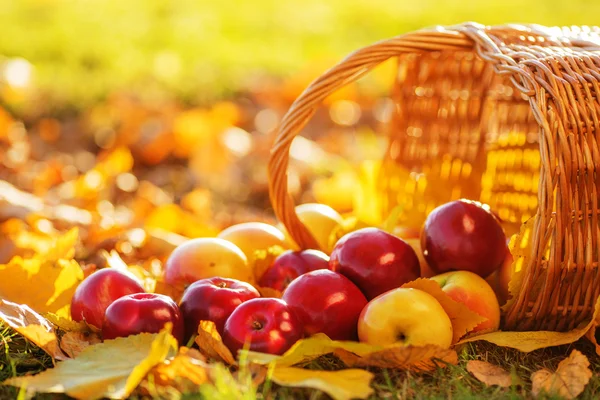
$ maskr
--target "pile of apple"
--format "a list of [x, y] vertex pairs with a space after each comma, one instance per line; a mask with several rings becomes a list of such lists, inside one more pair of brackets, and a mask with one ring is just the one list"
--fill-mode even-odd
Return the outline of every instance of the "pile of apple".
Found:
[[[281, 355], [301, 338], [323, 332], [333, 340], [352, 340], [381, 345], [397, 343], [416, 345], [434, 344], [444, 348], [451, 346], [453, 331], [450, 319], [439, 302], [427, 292], [401, 286], [424, 275], [423, 268], [428, 267], [436, 275], [430, 278], [451, 298], [487, 319], [470, 332], [498, 329], [500, 320], [499, 302], [494, 290], [485, 279], [511, 261], [505, 234], [498, 220], [488, 207], [473, 201], [459, 199], [434, 209], [427, 218], [420, 233], [420, 246], [410, 246], [409, 241], [376, 228], [363, 228], [347, 234], [337, 241], [329, 255], [317, 250], [286, 250], [274, 259], [262, 276], [255, 278], [249, 260], [259, 250], [275, 245], [291, 247], [285, 233], [270, 225], [255, 223], [239, 224], [225, 230], [216, 238], [192, 239], [175, 249], [166, 261], [164, 279], [169, 284], [185, 290], [178, 304], [170, 297], [146, 292], [134, 276], [115, 269], [102, 269], [92, 274], [79, 285], [72, 301], [71, 311], [74, 321], [84, 321], [100, 330], [104, 339], [146, 332], [159, 332], [167, 322], [173, 323], [173, 334], [181, 344], [188, 343], [197, 332], [201, 320], [213, 321], [225, 344], [234, 354], [246, 346], [251, 350]], [[324, 218], [317, 218], [308, 226], [318, 241], [325, 241], [336, 222], [328, 210]], [[271, 288], [282, 292], [282, 298], [262, 297], [256, 288]]]

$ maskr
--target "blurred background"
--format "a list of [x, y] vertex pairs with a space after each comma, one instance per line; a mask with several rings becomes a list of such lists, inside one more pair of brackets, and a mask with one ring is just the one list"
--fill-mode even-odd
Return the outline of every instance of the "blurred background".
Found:
[[[0, 175], [4, 188], [1, 200], [16, 207], [2, 209], [3, 219], [16, 216], [24, 207], [69, 205], [82, 212], [80, 217], [95, 222], [105, 230], [144, 225], [187, 236], [211, 233], [235, 222], [272, 219], [267, 188], [266, 164], [277, 125], [292, 102], [313, 79], [348, 53], [372, 42], [424, 27], [474, 21], [486, 24], [515, 22], [561, 25], [592, 25], [600, 11], [600, 2], [589, 0], [398, 1], [376, 0], [240, 0], [218, 1], [196, 0], [3, 0], [0, 5]], [[291, 148], [290, 187], [298, 201], [321, 201], [344, 213], [360, 208], [364, 220], [379, 218], [375, 204], [369, 203], [377, 162], [385, 150], [385, 126], [390, 114], [389, 90], [394, 77], [394, 64], [390, 61], [356, 84], [331, 97]], [[26, 193], [34, 196], [28, 204], [22, 196]]]

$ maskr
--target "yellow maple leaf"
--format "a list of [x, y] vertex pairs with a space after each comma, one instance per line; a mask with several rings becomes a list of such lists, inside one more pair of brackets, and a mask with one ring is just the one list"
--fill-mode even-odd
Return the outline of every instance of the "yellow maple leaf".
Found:
[[223, 343], [222, 339], [216, 328], [214, 322], [210, 321], [200, 321], [198, 328], [198, 335], [195, 340], [195, 342], [199, 347], [202, 352], [211, 358], [221, 360], [230, 365], [235, 365], [236, 363], [234, 355], [231, 352]]
[[254, 274], [255, 280], [258, 282], [266, 271], [273, 263], [275, 259], [285, 251], [283, 247], [275, 245], [270, 247], [267, 249], [258, 249], [254, 251], [254, 256], [252, 261], [252, 269]]
[[502, 387], [510, 387], [512, 384], [512, 378], [509, 372], [498, 366], [485, 361], [477, 360], [468, 360], [466, 367], [467, 371], [471, 373], [476, 378], [487, 386], [492, 386], [494, 385]]
[[77, 399], [97, 399], [105, 397], [122, 399], [127, 398], [152, 368], [174, 354], [177, 341], [172, 337], [168, 328], [157, 334], [150, 334], [146, 333], [107, 341], [87, 347], [75, 358], [64, 361], [55, 367], [38, 374], [7, 379], [5, 384], [26, 388], [27, 392], [60, 393], [65, 393]]
[[472, 311], [464, 304], [454, 301], [443, 291], [438, 283], [432, 280], [425, 278], [421, 278], [407, 283], [401, 287], [418, 289], [426, 292], [435, 297], [442, 306], [448, 315], [451, 321], [453, 329], [453, 343], [455, 343], [463, 336], [480, 323], [487, 319]]
[[24, 258], [16, 256], [7, 264], [0, 265], [0, 298], [19, 303], [26, 304], [39, 313], [52, 312], [64, 317], [69, 314], [68, 309], [74, 292], [77, 286], [83, 279], [83, 271], [77, 262], [71, 258], [74, 256], [74, 246], [77, 239], [78, 232], [76, 228], [64, 234], [53, 239], [53, 244], [47, 252], [35, 254], [32, 258]]
[[581, 353], [577, 350], [573, 350], [569, 357], [560, 362], [555, 373], [545, 369], [534, 372], [531, 377], [532, 383], [532, 392], [535, 398], [543, 392], [553, 395], [557, 395], [566, 399], [574, 399], [582, 393], [593, 374], [589, 367], [590, 363], [586, 356]]
[[324, 334], [320, 333], [309, 338], [300, 340], [281, 356], [249, 351], [240, 351], [240, 360], [243, 356], [248, 362], [264, 365], [273, 364], [279, 367], [284, 367], [304, 364], [326, 354], [335, 354], [349, 366], [374, 366], [388, 368], [423, 370], [432, 370], [438, 366], [434, 359], [440, 359], [447, 363], [457, 364], [457, 356], [455, 351], [451, 349], [443, 349], [436, 346], [406, 346], [400, 345], [378, 346], [352, 341], [333, 341]]
[[18, 304], [5, 300], [0, 300], [0, 319], [27, 339], [48, 353], [53, 359], [62, 360], [67, 358], [65, 354], [60, 349], [54, 327], [50, 323], [50, 322], [34, 311], [28, 306], [24, 304]]
[[272, 370], [271, 380], [281, 386], [296, 387], [306, 387], [321, 390], [336, 400], [364, 399], [370, 396], [373, 392], [370, 383], [373, 378], [373, 373], [360, 369], [350, 369], [335, 371], [319, 371], [290, 367], [278, 367]]
[[96, 344], [102, 342], [97, 334], [89, 332], [82, 332], [72, 331], [70, 332], [66, 332], [60, 339], [60, 347], [69, 357], [74, 358], [78, 356], [83, 350], [91, 345]]
[[588, 323], [582, 323], [579, 327], [567, 332], [543, 331], [498, 331], [466, 338], [460, 341], [458, 344], [482, 340], [504, 347], [514, 348], [523, 352], [530, 352], [539, 349], [573, 343], [581, 338], [588, 333], [600, 318], [600, 296], [596, 302], [593, 317]]

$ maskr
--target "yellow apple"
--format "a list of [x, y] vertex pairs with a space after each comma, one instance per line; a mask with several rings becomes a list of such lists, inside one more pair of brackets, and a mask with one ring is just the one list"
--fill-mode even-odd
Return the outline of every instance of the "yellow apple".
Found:
[[218, 234], [218, 238], [226, 240], [238, 246], [244, 253], [249, 261], [253, 261], [255, 251], [267, 249], [273, 246], [280, 246], [285, 249], [289, 248], [284, 233], [275, 227], [265, 223], [257, 222], [248, 222], [234, 225], [225, 229]]
[[363, 310], [359, 318], [358, 329], [359, 341], [376, 345], [387, 345], [397, 343], [408, 345], [421, 346], [430, 344], [439, 346], [443, 348], [450, 348], [453, 336], [453, 329], [450, 319], [438, 301], [431, 295], [421, 290], [410, 288], [397, 288], [382, 294], [370, 301]]
[[467, 306], [469, 309], [488, 319], [476, 326], [470, 333], [482, 331], [495, 330], [499, 329], [500, 317], [500, 309], [497, 297], [489, 283], [484, 279], [475, 273], [467, 271], [452, 271], [429, 278], [438, 283], [444, 292], [452, 299]]
[[180, 289], [200, 279], [215, 277], [231, 278], [253, 283], [253, 271], [244, 253], [237, 246], [230, 242], [219, 238], [195, 238], [187, 241], [175, 248], [166, 261], [164, 268], [164, 281], [171, 286]]
[[[341, 224], [343, 223], [343, 217], [336, 211], [327, 205], [315, 203], [306, 203], [296, 207], [296, 212], [301, 222], [307, 227], [309, 231], [314, 237], [324, 253], [330, 254], [332, 249], [329, 242], [332, 231]], [[288, 243], [292, 244], [297, 251], [298, 248], [282, 224], [278, 226], [284, 233], [287, 239]]]

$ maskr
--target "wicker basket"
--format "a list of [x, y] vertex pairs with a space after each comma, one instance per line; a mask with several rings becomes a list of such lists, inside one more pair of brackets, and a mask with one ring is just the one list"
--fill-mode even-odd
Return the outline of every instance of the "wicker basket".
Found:
[[406, 215], [413, 216], [407, 223], [421, 223], [431, 209], [444, 202], [462, 197], [481, 200], [496, 209], [510, 234], [528, 217], [535, 217], [529, 261], [523, 268], [523, 282], [518, 296], [505, 312], [504, 330], [569, 330], [591, 317], [595, 300], [600, 294], [598, 201], [600, 153], [600, 28], [550, 28], [534, 25], [511, 25], [491, 27], [467, 23], [451, 27], [438, 27], [399, 36], [358, 50], [313, 82], [296, 100], [282, 122], [269, 163], [271, 200], [276, 214], [302, 248], [318, 248], [317, 243], [295, 214], [295, 203], [287, 191], [288, 152], [292, 141], [328, 95], [360, 77], [379, 64], [393, 57], [398, 59], [398, 73], [392, 96], [397, 106], [390, 130], [390, 143], [381, 178], [382, 196], [388, 209], [400, 203]]

